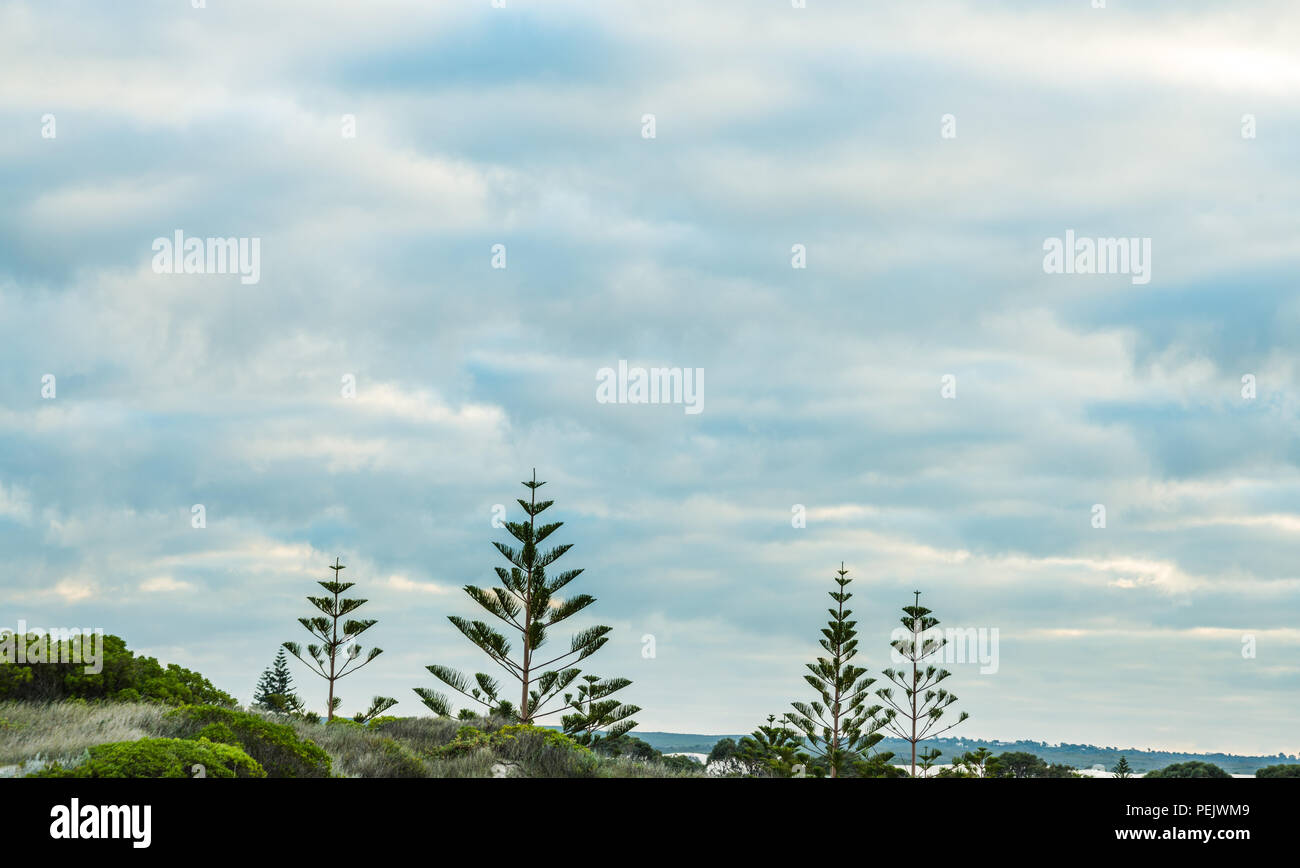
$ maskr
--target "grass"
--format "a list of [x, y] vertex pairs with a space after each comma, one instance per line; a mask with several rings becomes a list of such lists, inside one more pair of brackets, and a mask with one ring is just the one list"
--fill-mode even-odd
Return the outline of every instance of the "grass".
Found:
[[0, 702], [0, 767], [19, 765], [37, 758], [62, 762], [76, 761], [92, 746], [112, 742], [133, 741], [158, 735], [164, 729], [163, 718], [170, 709], [162, 705], [143, 703], [90, 703], [73, 701], [53, 703]]
[[[456, 720], [430, 717], [389, 719], [366, 727], [345, 720], [326, 724], [255, 713], [267, 721], [289, 725], [298, 736], [317, 745], [329, 755], [333, 776], [375, 778], [585, 777], [589, 778], [702, 777], [704, 771], [674, 771], [657, 762], [597, 756], [553, 732], [506, 726], [504, 721], [490, 719]], [[73, 766], [85, 760], [88, 749], [101, 744], [190, 735], [170, 707], [157, 704], [71, 701], [55, 703], [0, 702], [0, 776], [21, 775], [42, 765], [33, 759]], [[474, 744], [466, 749], [448, 748], [464, 727], [472, 727], [487, 735], [468, 739]], [[476, 746], [480, 740], [490, 743], [489, 747]]]

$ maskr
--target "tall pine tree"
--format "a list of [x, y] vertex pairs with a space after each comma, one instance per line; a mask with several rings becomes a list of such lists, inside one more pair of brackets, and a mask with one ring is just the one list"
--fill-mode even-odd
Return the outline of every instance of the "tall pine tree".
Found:
[[[304, 628], [324, 644], [309, 644], [306, 648], [310, 661], [303, 657], [303, 649], [298, 643], [286, 642], [281, 646], [327, 681], [329, 686], [328, 693], [327, 721], [333, 719], [342, 699], [335, 694], [337, 680], [358, 671], [381, 654], [382, 648], [371, 648], [364, 661], [357, 665], [363, 649], [354, 640], [378, 621], [372, 619], [347, 619], [340, 625], [341, 620], [368, 601], [364, 599], [341, 599], [341, 595], [356, 583], [338, 581], [338, 574], [345, 568], [336, 557], [336, 564], [329, 567], [335, 574], [334, 580], [318, 582], [330, 596], [306, 597], [323, 615], [298, 619]], [[364, 722], [376, 716], [397, 703], [393, 698], [376, 696], [367, 711], [356, 715], [354, 719]]]
[[828, 610], [831, 617], [818, 644], [830, 655], [807, 665], [809, 672], [804, 678], [820, 697], [820, 701], [791, 703], [798, 714], [787, 715], [787, 721], [802, 732], [811, 753], [826, 760], [831, 778], [836, 778], [859, 757], [884, 737], [877, 731], [885, 721], [875, 719], [882, 709], [880, 705], [866, 706], [874, 680], [866, 676], [867, 670], [851, 662], [857, 653], [856, 621], [848, 620], [853, 612], [844, 606], [853, 595], [846, 590], [851, 581], [843, 564], [834, 579], [838, 589], [828, 592], [836, 606]]
[[[582, 569], [567, 570], [548, 578], [547, 569], [573, 546], [567, 543], [543, 552], [537, 547], [563, 525], [559, 522], [538, 524], [538, 518], [554, 501], [536, 501], [536, 491], [546, 483], [536, 481], [535, 470], [532, 481], [522, 482], [530, 491], [530, 498], [517, 500], [527, 516], [527, 522], [505, 522], [506, 531], [520, 544], [517, 548], [497, 541], [493, 545], [511, 566], [494, 568], [501, 585], [487, 590], [467, 584], [464, 589], [470, 598], [501, 623], [520, 643], [518, 657], [512, 657], [513, 646], [503, 633], [483, 621], [449, 615], [450, 622], [518, 683], [518, 708], [501, 695], [501, 685], [488, 674], [476, 672], [473, 683], [460, 671], [436, 664], [425, 668], [454, 691], [484, 706], [488, 713], [505, 714], [527, 724], [564, 709], [562, 692], [580, 676], [580, 669], [571, 666], [599, 650], [608, 640], [612, 627], [595, 625], [572, 636], [568, 651], [551, 656], [542, 653], [548, 630], [593, 604], [596, 598], [583, 593], [561, 599], [557, 594], [582, 573]], [[442, 717], [451, 715], [451, 704], [445, 695], [426, 688], [414, 688], [426, 706]], [[546, 704], [554, 699], [561, 703], [548, 709]]]
[[910, 667], [883, 670], [885, 677], [904, 692], [896, 702], [890, 687], [876, 691], [889, 707], [885, 712], [884, 727], [889, 733], [909, 742], [911, 747], [911, 774], [915, 778], [917, 769], [917, 745], [921, 742], [938, 736], [968, 719], [969, 714], [963, 711], [957, 721], [943, 728], [938, 728], [946, 708], [957, 701], [957, 697], [938, 685], [952, 675], [949, 671], [924, 663], [946, 644], [946, 638], [924, 635], [941, 622], [919, 603], [920, 591], [915, 591], [914, 605], [904, 607], [901, 622], [908, 632], [907, 636], [891, 642], [892, 647]]

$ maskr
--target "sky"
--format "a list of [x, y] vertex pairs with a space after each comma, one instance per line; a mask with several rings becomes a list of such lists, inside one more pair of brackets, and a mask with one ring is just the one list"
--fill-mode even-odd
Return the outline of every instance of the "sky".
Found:
[[[552, 643], [595, 623], [614, 630], [586, 671], [630, 678], [642, 730], [740, 734], [814, 696], [802, 678], [825, 623], [835, 569], [848, 568], [862, 663], [883, 686], [891, 633], [916, 589], [945, 627], [998, 636], [996, 668], [954, 658], [947, 685], [971, 717], [951, 735], [1238, 753], [1300, 753], [1300, 484], [1298, 327], [1300, 7], [1293, 3], [960, 0], [631, 2], [216, 0], [101, 3], [12, 0], [0, 4], [0, 403], [0, 627], [102, 627], [139, 652], [195, 669], [246, 703], [281, 642], [309, 640], [297, 621], [337, 556], [377, 624], [362, 639], [385, 653], [338, 688], [349, 714], [380, 693], [401, 700], [394, 713], [425, 714], [412, 688], [438, 686], [427, 664], [491, 673], [490, 662], [446, 620], [482, 614], [461, 587], [494, 584], [496, 504], [514, 521], [534, 467], [569, 551], [556, 566], [585, 570], [570, 587], [599, 601], [552, 633]], [[1050, 273], [1044, 245], [1067, 234], [1149, 242], [1148, 281], [1123, 273]], [[159, 273], [154, 244], [182, 236], [258, 240], [257, 282], [229, 273]], [[620, 365], [703, 370], [699, 405], [598, 401], [600, 371]], [[303, 698], [323, 711], [325, 683], [291, 660]]]

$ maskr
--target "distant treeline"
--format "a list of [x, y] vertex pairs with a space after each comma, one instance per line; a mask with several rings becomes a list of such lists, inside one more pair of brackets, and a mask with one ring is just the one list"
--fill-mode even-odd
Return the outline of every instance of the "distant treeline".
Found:
[[[972, 739], [954, 739], [940, 738], [931, 742], [943, 755], [938, 762], [942, 764], [963, 753], [983, 747], [997, 753], [1014, 750], [1033, 754], [1052, 764], [1062, 764], [1088, 770], [1094, 765], [1103, 765], [1108, 772], [1125, 755], [1135, 772], [1142, 773], [1176, 763], [1190, 761], [1210, 762], [1233, 774], [1254, 774], [1259, 768], [1277, 764], [1300, 764], [1300, 757], [1282, 754], [1253, 756], [1218, 753], [1185, 753], [1127, 748], [1098, 747], [1086, 744], [1064, 744], [1053, 746], [1043, 742], [1024, 740], [1009, 742]], [[743, 735], [718, 735], [686, 734], [638, 731], [636, 736], [663, 753], [710, 753], [717, 742], [725, 738], [740, 739]], [[877, 745], [880, 751], [893, 751], [898, 757], [910, 747], [907, 742], [886, 738]]]

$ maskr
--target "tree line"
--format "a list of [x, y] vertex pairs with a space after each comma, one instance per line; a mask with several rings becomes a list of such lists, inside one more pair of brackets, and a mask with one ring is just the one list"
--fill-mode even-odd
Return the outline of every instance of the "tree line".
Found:
[[[533, 479], [523, 482], [528, 498], [517, 498], [526, 520], [503, 523], [513, 542], [492, 542], [506, 563], [493, 569], [500, 584], [487, 588], [466, 584], [464, 591], [489, 618], [473, 619], [449, 614], [450, 623], [495, 664], [495, 673], [477, 672], [471, 676], [439, 663], [425, 667], [447, 692], [421, 686], [412, 688], [424, 705], [438, 717], [492, 715], [530, 726], [559, 714], [559, 726], [580, 744], [610, 749], [633, 728], [639, 708], [613, 696], [632, 684], [628, 678], [584, 674], [578, 664], [607, 644], [612, 628], [598, 624], [571, 635], [567, 650], [553, 651], [546, 646], [552, 629], [597, 602], [589, 593], [560, 595], [584, 570], [552, 568], [573, 544], [543, 546], [564, 523], [544, 521], [543, 515], [555, 502], [537, 499], [544, 482]], [[906, 635], [889, 643], [903, 665], [882, 670], [885, 687], [854, 662], [858, 654], [857, 622], [852, 619], [848, 572], [842, 563], [829, 593], [833, 604], [819, 643], [826, 655], [807, 665], [805, 679], [815, 696], [807, 702], [795, 701], [779, 721], [774, 714], [722, 760], [729, 767], [755, 776], [880, 776], [890, 774], [892, 754], [872, 750], [887, 733], [909, 742], [911, 774], [926, 773], [940, 754], [923, 745], [969, 718], [964, 711], [954, 722], [944, 715], [957, 698], [942, 685], [952, 674], [931, 662], [947, 640], [931, 632], [940, 622], [920, 601], [920, 591], [901, 612]], [[295, 693], [284, 652], [289, 653], [328, 684], [324, 719], [333, 721], [342, 703], [337, 684], [383, 654], [377, 646], [364, 653], [357, 639], [377, 622], [354, 614], [368, 601], [344, 596], [356, 583], [338, 580], [344, 566], [336, 559], [333, 579], [319, 582], [326, 595], [306, 597], [317, 612], [298, 621], [314, 640], [305, 646], [288, 640], [256, 688], [256, 706], [317, 718]], [[393, 697], [377, 696], [351, 719], [365, 723], [397, 704]], [[457, 711], [449, 694], [457, 695], [466, 705]]]

